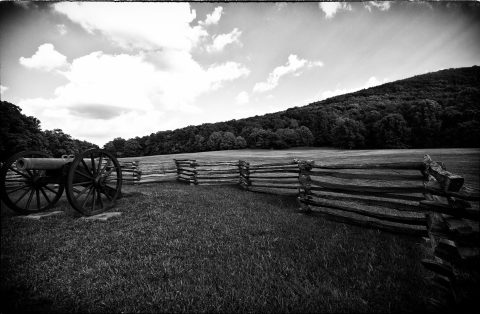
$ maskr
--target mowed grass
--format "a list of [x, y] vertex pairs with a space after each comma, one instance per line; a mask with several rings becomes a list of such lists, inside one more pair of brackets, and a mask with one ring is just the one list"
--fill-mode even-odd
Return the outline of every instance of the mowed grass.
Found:
[[[424, 280], [426, 272], [420, 263], [422, 252], [419, 239], [337, 223], [299, 213], [295, 198], [253, 193], [230, 187], [191, 186], [178, 183], [164, 183], [125, 188], [131, 195], [120, 200], [116, 209], [124, 214], [107, 222], [82, 220], [66, 215], [49, 217], [38, 221], [15, 218], [9, 210], [2, 209], [1, 230], [1, 276], [2, 312], [203, 312], [418, 312], [424, 310], [424, 300], [428, 292]], [[67, 209], [68, 205], [63, 199], [57, 209]]]

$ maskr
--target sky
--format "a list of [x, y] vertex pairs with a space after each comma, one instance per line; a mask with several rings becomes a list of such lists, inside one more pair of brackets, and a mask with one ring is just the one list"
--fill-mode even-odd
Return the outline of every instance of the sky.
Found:
[[480, 65], [480, 2], [402, 2], [362, 2], [236, 3], [84, 2], [22, 3], [0, 2], [0, 77], [1, 99], [20, 106], [24, 114], [35, 116], [40, 120], [42, 129], [61, 129], [75, 138], [86, 140], [101, 146], [117, 137], [130, 138], [192, 125], [238, 119], [282, 110], [388, 82], [442, 69]]

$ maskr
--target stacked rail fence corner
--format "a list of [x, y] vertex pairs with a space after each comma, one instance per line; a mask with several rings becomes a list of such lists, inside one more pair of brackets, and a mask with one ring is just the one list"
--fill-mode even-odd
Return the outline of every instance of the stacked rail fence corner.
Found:
[[480, 259], [480, 236], [479, 229], [480, 215], [479, 206], [480, 197], [479, 192], [463, 185], [465, 180], [460, 176], [450, 173], [442, 163], [433, 161], [430, 156], [425, 155], [423, 172], [425, 179], [425, 200], [420, 201], [420, 205], [427, 213], [428, 237], [424, 238], [427, 247], [428, 257], [422, 260], [422, 264], [434, 274], [428, 281], [431, 287], [437, 291], [437, 297], [429, 300], [430, 305], [434, 310], [461, 311], [467, 310], [458, 308], [472, 301], [478, 296], [466, 292], [465, 287], [477, 287], [480, 283], [480, 273], [478, 266]]

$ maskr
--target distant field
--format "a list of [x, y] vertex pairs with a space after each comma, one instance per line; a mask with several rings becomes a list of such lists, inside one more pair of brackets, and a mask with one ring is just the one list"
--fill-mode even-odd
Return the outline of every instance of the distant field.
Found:
[[431, 148], [419, 149], [394, 149], [372, 150], [345, 150], [330, 148], [291, 148], [293, 149], [277, 150], [252, 149], [221, 151], [216, 151], [182, 154], [174, 154], [150, 156], [131, 158], [124, 158], [121, 160], [138, 160], [149, 163], [154, 162], [166, 163], [171, 162], [173, 168], [173, 159], [180, 159], [185, 158], [201, 160], [236, 160], [240, 159], [258, 163], [268, 161], [292, 161], [294, 158], [315, 160], [316, 163], [346, 163], [381, 162], [422, 161], [425, 154], [429, 154], [434, 161], [443, 161], [448, 170], [456, 174], [464, 176], [467, 185], [479, 188], [480, 158], [480, 149], [476, 148], [461, 148], [435, 149]]

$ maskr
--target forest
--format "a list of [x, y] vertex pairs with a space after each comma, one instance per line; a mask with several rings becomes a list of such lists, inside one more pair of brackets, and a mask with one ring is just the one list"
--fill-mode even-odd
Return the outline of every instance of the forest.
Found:
[[[421, 75], [334, 97], [304, 106], [291, 108], [284, 111], [242, 119], [184, 127], [176, 130], [160, 131], [146, 136], [127, 139], [117, 137], [105, 144], [104, 148], [122, 157], [248, 148], [267, 148], [278, 149], [301, 146], [334, 147], [352, 149], [370, 148], [479, 147], [480, 129], [480, 66], [464, 68], [449, 69]], [[38, 147], [55, 155], [62, 153], [74, 153], [83, 147], [95, 145], [75, 140], [60, 130], [41, 131], [37, 118], [23, 116], [18, 110], [15, 117], [23, 124], [13, 123], [6, 115], [20, 108], [2, 101], [0, 124], [0, 133], [1, 137], [0, 152], [2, 158], [12, 149], [11, 142], [15, 150], [24, 147]], [[18, 108], [6, 110], [9, 105]]]

